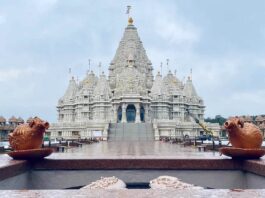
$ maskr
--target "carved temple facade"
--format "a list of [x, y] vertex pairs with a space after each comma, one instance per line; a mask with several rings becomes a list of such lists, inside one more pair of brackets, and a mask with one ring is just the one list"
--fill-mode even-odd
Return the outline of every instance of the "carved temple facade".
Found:
[[[181, 136], [186, 135], [193, 136], [198, 135], [201, 131], [200, 127], [188, 116], [187, 110], [195, 115], [201, 120], [203, 120], [205, 107], [202, 98], [199, 97], [194, 87], [191, 76], [184, 82], [180, 81], [177, 76], [169, 71], [167, 75], [163, 77], [160, 73], [153, 77], [153, 68], [137, 32], [137, 28], [133, 24], [132, 18], [130, 18], [114, 57], [110, 64], [108, 78], [103, 72], [100, 76], [96, 76], [92, 71], [87, 73], [87, 76], [78, 84], [73, 77], [70, 81], [67, 89], [63, 97], [59, 100], [57, 108], [58, 112], [58, 123], [52, 124], [50, 129], [51, 137], [77, 138], [92, 137], [94, 131], [101, 131], [104, 139], [107, 139], [109, 123], [139, 123], [144, 122], [153, 124], [156, 139], [165, 136]], [[219, 130], [218, 125], [213, 125], [212, 127]]]

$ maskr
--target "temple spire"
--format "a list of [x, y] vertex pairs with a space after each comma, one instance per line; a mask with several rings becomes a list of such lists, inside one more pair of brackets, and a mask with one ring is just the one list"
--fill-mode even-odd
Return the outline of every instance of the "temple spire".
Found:
[[98, 76], [100, 76], [101, 70], [101, 62], [99, 62], [98, 67], [99, 71], [98, 69]]
[[62, 99], [65, 101], [67, 101], [74, 98], [77, 88], [77, 86], [74, 76], [72, 76], [69, 82], [68, 88], [67, 89]]
[[161, 62], [160, 65], [161, 75], [163, 75], [162, 70], [163, 66], [163, 62]]
[[188, 76], [188, 80], [187, 78], [186, 83], [183, 90], [185, 95], [189, 97], [196, 97], [198, 96], [195, 88], [192, 82], [191, 77], [192, 76]]
[[169, 58], [167, 58], [166, 61], [167, 68], [167, 72], [169, 72]]

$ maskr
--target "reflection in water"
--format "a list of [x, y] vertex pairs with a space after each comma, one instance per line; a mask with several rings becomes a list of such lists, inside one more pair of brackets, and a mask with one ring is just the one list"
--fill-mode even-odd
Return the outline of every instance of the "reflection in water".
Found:
[[209, 157], [209, 155], [214, 156], [219, 156], [219, 152], [198, 152], [195, 147], [184, 147], [177, 144], [164, 143], [159, 141], [124, 141], [122, 142], [105, 142], [95, 143], [87, 145], [83, 145], [83, 147], [76, 147], [69, 149], [67, 149], [65, 154], [70, 153], [80, 154], [83, 156], [107, 157], [110, 156], [158, 156], [156, 157], [163, 156], [176, 156], [185, 158], [186, 157], [193, 157], [200, 156], [204, 155]]
[[0, 142], [0, 147], [8, 148], [9, 146], [9, 142], [3, 141], [5, 142]]

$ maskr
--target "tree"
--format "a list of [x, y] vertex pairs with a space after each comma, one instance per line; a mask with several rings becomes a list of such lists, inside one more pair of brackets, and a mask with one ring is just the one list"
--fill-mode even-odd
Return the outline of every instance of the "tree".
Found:
[[205, 119], [205, 122], [215, 123], [219, 123], [219, 125], [223, 125], [225, 123], [226, 119], [227, 118], [225, 118], [220, 115], [216, 115], [215, 118], [211, 118], [209, 117]]

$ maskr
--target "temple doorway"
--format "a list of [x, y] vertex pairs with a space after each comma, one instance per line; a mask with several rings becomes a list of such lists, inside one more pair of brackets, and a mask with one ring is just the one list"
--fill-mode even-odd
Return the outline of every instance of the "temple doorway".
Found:
[[126, 111], [127, 122], [135, 122], [136, 113], [136, 109], [134, 105], [128, 105]]
[[145, 110], [143, 106], [141, 106], [140, 111], [140, 118], [141, 122], [144, 122], [145, 120]]
[[122, 118], [122, 108], [120, 105], [117, 112], [117, 121], [120, 122], [121, 122]]

